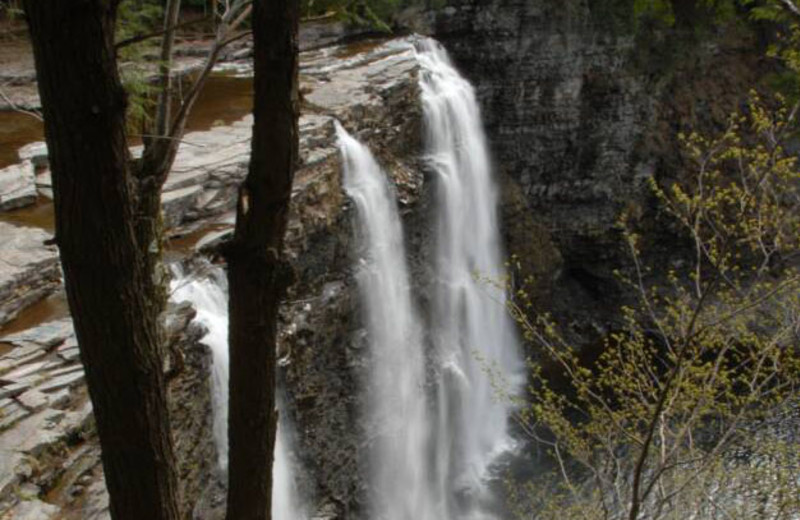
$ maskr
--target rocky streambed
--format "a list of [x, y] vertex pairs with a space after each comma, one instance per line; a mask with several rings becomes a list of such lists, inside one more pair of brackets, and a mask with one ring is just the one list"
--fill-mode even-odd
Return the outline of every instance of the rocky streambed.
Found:
[[[324, 518], [353, 518], [362, 505], [364, 484], [359, 479], [357, 420], [361, 404], [355, 388], [363, 370], [363, 345], [359, 345], [356, 292], [352, 277], [350, 206], [341, 189], [341, 170], [333, 123], [336, 119], [374, 149], [393, 177], [408, 220], [425, 206], [420, 159], [420, 112], [416, 60], [410, 39], [371, 40], [352, 45], [335, 45], [323, 38], [301, 54], [301, 164], [296, 176], [287, 243], [296, 281], [281, 315], [281, 375], [287, 398], [285, 415], [295, 426], [302, 492]], [[52, 237], [51, 194], [45, 144], [35, 141], [17, 149], [17, 160], [0, 170], [0, 456], [0, 519], [107, 518], [107, 503], [97, 443], [79, 353], [61, 287], [57, 250], [47, 242]], [[210, 86], [221, 96], [200, 101], [195, 130], [187, 133], [161, 198], [168, 230], [168, 260], [198, 266], [197, 257], [209, 255], [231, 230], [236, 188], [246, 173], [252, 122], [248, 99], [250, 67], [246, 45], [219, 67], [219, 77]], [[184, 500], [196, 518], [214, 518], [220, 511], [220, 482], [211, 432], [210, 353], [202, 341], [204, 333], [190, 305], [173, 301], [167, 313], [169, 397]]]

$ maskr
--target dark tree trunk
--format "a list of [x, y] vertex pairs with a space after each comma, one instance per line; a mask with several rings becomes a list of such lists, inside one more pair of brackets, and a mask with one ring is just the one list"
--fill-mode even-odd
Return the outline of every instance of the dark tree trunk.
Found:
[[698, 9], [697, 0], [671, 0], [673, 11], [675, 18], [675, 24], [677, 28], [684, 30], [689, 30], [693, 28], [697, 22], [696, 17], [700, 14]]
[[131, 179], [125, 132], [125, 94], [119, 80], [113, 42], [116, 2], [109, 0], [25, 0], [25, 7], [33, 45], [54, 186], [56, 222], [56, 239], [60, 250], [68, 299], [78, 339], [102, 449], [102, 457], [113, 519], [168, 520], [179, 519], [176, 472], [168, 420], [159, 332], [159, 304], [153, 301], [154, 284], [143, 252], [148, 245], [139, 244], [136, 237], [135, 191]]
[[255, 0], [252, 24], [254, 36], [254, 120], [251, 160], [247, 177], [240, 189], [234, 238], [227, 252], [230, 296], [230, 360], [229, 485], [227, 515], [228, 520], [269, 520], [271, 513], [272, 463], [277, 421], [275, 406], [275, 364], [278, 309], [286, 282], [281, 266], [293, 177], [298, 151], [297, 42], [298, 2], [294, 0]]

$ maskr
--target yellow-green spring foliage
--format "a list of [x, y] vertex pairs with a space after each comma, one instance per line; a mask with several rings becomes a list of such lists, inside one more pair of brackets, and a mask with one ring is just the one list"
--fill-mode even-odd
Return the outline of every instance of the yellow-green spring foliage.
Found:
[[[642, 241], [624, 215], [619, 219], [633, 267], [619, 279], [631, 287], [637, 301], [620, 309], [623, 326], [608, 336], [597, 361], [587, 367], [548, 316], [529, 317], [526, 293], [519, 292], [512, 308], [528, 339], [542, 355], [531, 366], [530, 404], [521, 404], [519, 420], [553, 468], [538, 482], [511, 485], [514, 505], [521, 518], [642, 518], [697, 519], [796, 518], [800, 511], [800, 456], [794, 435], [800, 425], [800, 351], [800, 286], [797, 267], [800, 256], [800, 177], [796, 158], [782, 144], [791, 137], [798, 107], [787, 107], [781, 98], [767, 104], [753, 92], [746, 113], [732, 116], [727, 131], [713, 138], [693, 134], [681, 136], [692, 169], [671, 185], [651, 184], [654, 195], [690, 245], [686, 257], [665, 273], [653, 273], [643, 260]], [[567, 388], [553, 386], [554, 378], [568, 381]]]

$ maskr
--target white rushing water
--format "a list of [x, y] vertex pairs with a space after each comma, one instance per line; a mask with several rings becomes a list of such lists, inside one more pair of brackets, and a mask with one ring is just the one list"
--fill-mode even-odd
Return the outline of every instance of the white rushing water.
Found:
[[498, 454], [509, 448], [511, 443], [507, 428], [511, 407], [507, 400], [498, 398], [497, 387], [513, 393], [519, 387], [523, 366], [514, 325], [505, 308], [505, 292], [485, 280], [502, 281], [504, 273], [497, 212], [498, 190], [493, 178], [487, 143], [474, 90], [453, 66], [444, 48], [437, 42], [425, 39], [418, 42], [417, 57], [421, 66], [420, 82], [426, 132], [425, 139], [428, 166], [435, 172], [437, 188], [435, 269], [437, 281], [433, 305], [432, 333], [438, 365], [434, 482], [448, 502], [443, 519], [479, 516], [470, 503], [478, 500], [489, 466]]
[[486, 507], [492, 500], [486, 488], [490, 466], [499, 454], [512, 447], [507, 425], [512, 406], [497, 391], [515, 392], [523, 371], [514, 324], [506, 312], [504, 290], [485, 280], [501, 281], [504, 275], [497, 214], [498, 196], [476, 99], [471, 85], [454, 69], [445, 51], [435, 41], [419, 41], [417, 57], [421, 66], [420, 82], [425, 119], [428, 164], [436, 176], [437, 194], [435, 217], [435, 281], [429, 335], [433, 350], [426, 353], [425, 335], [413, 305], [400, 218], [393, 188], [369, 150], [336, 124], [344, 168], [344, 189], [356, 205], [360, 243], [357, 279], [364, 308], [371, 356], [367, 417], [375, 447], [371, 453], [373, 518], [384, 520], [441, 520], [493, 518]]
[[[228, 459], [228, 385], [229, 377], [227, 280], [223, 270], [209, 265], [208, 273], [201, 277], [184, 276], [178, 273], [171, 286], [173, 302], [189, 301], [196, 310], [195, 320], [207, 329], [207, 334], [200, 340], [212, 350], [211, 378], [214, 439], [218, 454], [218, 464], [222, 472], [227, 471]], [[303, 520], [306, 516], [298, 496], [291, 464], [289, 438], [286, 426], [283, 421], [279, 420], [274, 456], [273, 475], [272, 519], [277, 520]]]
[[344, 189], [356, 205], [362, 258], [356, 275], [365, 311], [371, 354], [370, 377], [368, 392], [369, 406], [367, 421], [377, 429], [371, 458], [374, 518], [382, 520], [439, 520], [436, 505], [429, 497], [427, 451], [430, 420], [427, 416], [425, 393], [425, 364], [420, 325], [412, 304], [402, 231], [395, 196], [385, 175], [368, 149], [337, 124], [337, 134], [343, 159]]
[[212, 350], [211, 379], [213, 435], [218, 455], [218, 465], [224, 472], [228, 468], [228, 388], [229, 376], [227, 290], [227, 279], [224, 272], [217, 268], [209, 268], [208, 275], [203, 277], [185, 276], [181, 273], [176, 273], [171, 288], [173, 300], [177, 302], [187, 301], [191, 303], [196, 312], [195, 320], [208, 331], [201, 341]]

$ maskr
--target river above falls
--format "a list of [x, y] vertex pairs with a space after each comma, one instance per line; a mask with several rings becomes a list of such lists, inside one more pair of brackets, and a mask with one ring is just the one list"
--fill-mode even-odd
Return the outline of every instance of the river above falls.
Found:
[[[225, 72], [212, 74], [202, 91], [187, 121], [187, 132], [207, 130], [214, 126], [227, 125], [242, 118], [252, 111], [252, 78]], [[27, 113], [11, 110], [2, 110], [0, 114], [0, 169], [19, 162], [17, 151], [25, 145], [44, 140], [43, 122]], [[129, 142], [133, 146], [140, 144], [140, 140], [132, 135]]]

